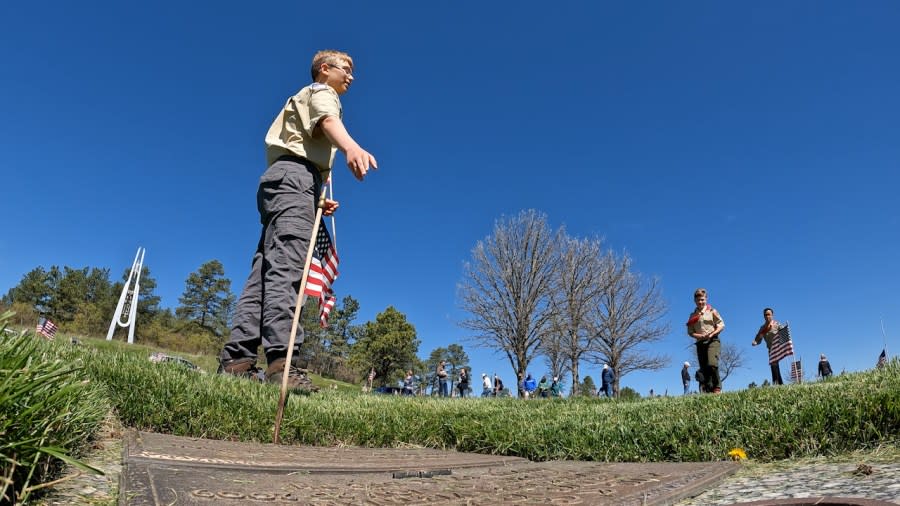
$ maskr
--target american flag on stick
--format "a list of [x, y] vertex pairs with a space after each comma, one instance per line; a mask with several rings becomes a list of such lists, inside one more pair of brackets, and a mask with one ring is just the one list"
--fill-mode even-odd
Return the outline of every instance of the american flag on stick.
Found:
[[57, 325], [50, 320], [46, 318], [40, 318], [40, 319], [36, 326], [36, 333], [43, 336], [49, 340], [53, 340], [57, 331]]
[[773, 339], [769, 351], [769, 363], [773, 364], [786, 357], [794, 354], [794, 350], [788, 323], [779, 328], [776, 335]]
[[876, 366], [878, 368], [884, 367], [887, 361], [886, 349], [885, 347], [881, 353], [878, 358], [878, 360]]
[[320, 324], [323, 328], [327, 327], [327, 319], [335, 304], [335, 299], [331, 287], [338, 274], [338, 267], [339, 259], [327, 229], [324, 223], [320, 223], [306, 285], [304, 293], [309, 296], [319, 298]]
[[802, 381], [803, 375], [801, 361], [797, 360], [791, 362], [791, 372], [790, 370], [791, 379], [796, 383], [801, 383]]
[[[330, 295], [324, 305], [320, 309], [320, 325], [322, 328], [326, 328], [329, 315], [330, 315], [331, 310], [335, 307], [336, 299], [334, 295]], [[320, 303], [321, 305], [321, 298]]]

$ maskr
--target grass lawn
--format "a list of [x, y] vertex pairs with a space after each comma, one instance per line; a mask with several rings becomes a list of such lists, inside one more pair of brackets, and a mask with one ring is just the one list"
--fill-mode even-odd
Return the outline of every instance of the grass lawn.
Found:
[[[456, 399], [363, 395], [358, 386], [312, 378], [324, 390], [314, 395], [289, 396], [280, 435], [284, 444], [353, 445], [373, 447], [417, 446], [523, 457], [538, 461], [556, 459], [635, 462], [724, 460], [732, 449], [741, 448], [756, 463], [838, 456], [890, 447], [900, 442], [900, 361], [895, 359], [882, 369], [843, 375], [816, 383], [759, 388], [713, 395], [661, 398], [624, 402], [593, 398], [523, 400], [517, 399]], [[62, 456], [79, 454], [110, 408], [125, 426], [175, 435], [230, 440], [271, 442], [279, 388], [275, 386], [215, 374], [215, 358], [178, 354], [202, 367], [203, 374], [172, 364], [152, 364], [147, 358], [153, 349], [102, 340], [86, 340], [78, 347], [63, 339], [48, 342], [29, 337], [0, 340], [0, 373], [9, 378], [23, 376], [21, 369], [57, 371], [58, 385], [29, 400], [30, 406], [46, 403], [45, 409], [32, 409], [15, 400], [15, 392], [0, 398], [3, 426], [20, 432], [3, 432], [5, 440], [14, 436], [19, 442], [2, 441], [3, 477], [12, 476], [27, 460], [13, 450], [27, 440], [40, 461], [48, 463], [26, 483], [34, 483], [52, 476], [52, 465]], [[80, 421], [72, 435], [60, 424], [61, 409], [68, 413], [62, 418]], [[59, 430], [59, 442], [37, 443], [41, 435]], [[16, 474], [12, 488], [23, 491], [23, 478]], [[27, 428], [18, 427], [23, 411], [30, 416]], [[45, 452], [40, 444], [57, 450]]]

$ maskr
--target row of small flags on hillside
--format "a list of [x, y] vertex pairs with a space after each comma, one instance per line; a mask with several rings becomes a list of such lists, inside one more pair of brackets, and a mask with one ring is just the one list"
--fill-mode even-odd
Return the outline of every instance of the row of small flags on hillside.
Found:
[[41, 335], [50, 340], [54, 339], [58, 329], [57, 325], [50, 320], [46, 318], [40, 318], [36, 326], [36, 334]]

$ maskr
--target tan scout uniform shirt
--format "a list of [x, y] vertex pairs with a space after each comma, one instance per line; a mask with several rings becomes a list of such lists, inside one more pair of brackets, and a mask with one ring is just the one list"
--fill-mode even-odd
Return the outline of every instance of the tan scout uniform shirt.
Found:
[[285, 155], [304, 157], [314, 163], [319, 169], [323, 177], [323, 181], [327, 179], [337, 150], [323, 133], [313, 136], [315, 128], [321, 120], [328, 116], [342, 117], [342, 110], [338, 94], [329, 85], [313, 82], [288, 99], [283, 109], [275, 119], [269, 129], [265, 139], [266, 147], [267, 164], [271, 165], [278, 158]]
[[[724, 322], [717, 312], [708, 305], [699, 313], [700, 319], [688, 326], [688, 333], [700, 333], [705, 334], [714, 330], [718, 323], [724, 324]], [[691, 315], [692, 317], [698, 314], [696, 309]]]

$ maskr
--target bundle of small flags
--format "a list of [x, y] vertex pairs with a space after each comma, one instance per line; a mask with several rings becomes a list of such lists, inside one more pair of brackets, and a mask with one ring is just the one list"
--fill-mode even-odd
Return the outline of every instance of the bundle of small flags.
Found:
[[330, 236], [324, 223], [320, 223], [306, 285], [304, 293], [312, 297], [317, 297], [319, 301], [319, 315], [320, 325], [323, 329], [327, 326], [328, 317], [336, 302], [331, 286], [338, 275], [338, 266], [339, 260]]
[[46, 318], [40, 318], [40, 319], [36, 326], [36, 333], [43, 336], [49, 340], [53, 340], [57, 331], [57, 325], [50, 320]]

